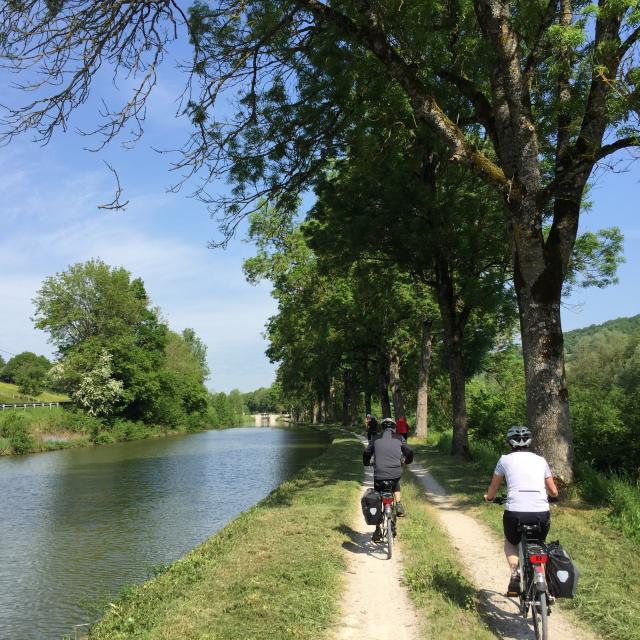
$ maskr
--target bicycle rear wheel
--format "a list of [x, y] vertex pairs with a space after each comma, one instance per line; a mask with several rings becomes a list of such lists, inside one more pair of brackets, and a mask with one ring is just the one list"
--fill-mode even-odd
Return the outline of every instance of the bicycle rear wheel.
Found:
[[548, 640], [548, 611], [546, 595], [545, 593], [539, 593], [537, 599], [532, 603], [531, 607], [534, 630], [536, 640]]
[[386, 520], [386, 530], [388, 545], [388, 559], [392, 558], [393, 550], [394, 537], [393, 532], [393, 520], [390, 516]]

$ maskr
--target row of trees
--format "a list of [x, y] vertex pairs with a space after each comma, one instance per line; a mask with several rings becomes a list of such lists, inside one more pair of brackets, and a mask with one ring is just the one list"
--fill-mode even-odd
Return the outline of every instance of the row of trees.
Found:
[[[385, 239], [401, 235], [426, 249], [428, 271], [422, 274], [424, 287], [433, 287], [445, 338], [454, 412], [454, 452], [465, 454], [466, 442], [459, 348], [474, 306], [480, 318], [486, 293], [503, 298], [502, 275], [516, 300], [524, 359], [527, 418], [541, 449], [561, 478], [571, 481], [573, 449], [560, 320], [561, 297], [575, 254], [579, 218], [588, 181], [595, 167], [619, 151], [639, 146], [640, 75], [637, 64], [640, 14], [635, 0], [600, 0], [591, 6], [574, 0], [463, 0], [438, 4], [427, 0], [254, 0], [195, 0], [187, 16], [181, 3], [144, 1], [106, 7], [101, 0], [31, 1], [5, 3], [0, 11], [0, 53], [11, 70], [35, 70], [27, 102], [5, 109], [5, 132], [8, 137], [29, 130], [46, 142], [57, 127], [67, 127], [70, 113], [87, 99], [94, 73], [105, 64], [140, 82], [120, 110], [107, 111], [95, 128], [107, 141], [134, 124], [141, 135], [145, 103], [155, 83], [157, 69], [171, 40], [185, 36], [193, 45], [193, 63], [189, 66], [187, 111], [195, 127], [176, 165], [203, 178], [200, 197], [222, 207], [222, 230], [227, 240], [241, 218], [267, 196], [283, 224], [297, 211], [299, 195], [310, 187], [352, 194], [355, 174], [369, 186], [362, 203], [373, 208], [372, 233], [383, 246]], [[488, 264], [474, 265], [482, 286], [467, 294], [463, 254], [472, 259], [486, 244], [472, 242], [475, 232], [497, 227], [502, 226], [494, 238], [502, 247]], [[222, 174], [235, 184], [230, 197], [211, 201], [207, 183]], [[332, 236], [336, 220], [350, 224], [348, 203], [323, 217]], [[409, 220], [395, 211], [404, 200], [414, 204]], [[233, 96], [233, 109], [217, 109], [220, 96]], [[425, 268], [412, 252], [418, 272]]]

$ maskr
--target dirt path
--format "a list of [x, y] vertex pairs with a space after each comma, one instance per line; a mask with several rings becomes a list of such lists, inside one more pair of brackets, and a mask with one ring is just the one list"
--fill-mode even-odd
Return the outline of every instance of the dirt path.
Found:
[[[349, 564], [345, 589], [342, 596], [342, 612], [341, 621], [333, 635], [334, 640], [420, 640], [418, 617], [414, 607], [402, 582], [401, 552], [395, 544], [392, 559], [387, 559], [386, 546], [374, 544], [371, 539], [374, 527], [366, 525], [358, 502], [352, 521], [352, 528], [347, 531], [351, 539], [344, 545]], [[372, 471], [367, 469], [366, 486], [372, 486]]]
[[[508, 570], [502, 548], [502, 542], [498, 542], [495, 535], [484, 525], [462, 511], [439, 483], [420, 464], [414, 463], [410, 469], [421, 483], [429, 500], [436, 508], [437, 515], [443, 528], [447, 532], [459, 554], [468, 576], [477, 587], [481, 605], [486, 614], [490, 625], [499, 637], [511, 640], [519, 640], [533, 638], [533, 627], [518, 614], [516, 600], [504, 596], [508, 579]], [[552, 640], [596, 640], [597, 636], [584, 629], [569, 612], [564, 612], [555, 607], [549, 619], [549, 635]]]

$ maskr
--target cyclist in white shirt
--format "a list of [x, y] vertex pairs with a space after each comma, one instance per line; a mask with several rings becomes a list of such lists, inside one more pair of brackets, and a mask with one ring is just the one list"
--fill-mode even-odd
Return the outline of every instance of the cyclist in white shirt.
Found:
[[557, 497], [558, 492], [548, 464], [544, 458], [528, 450], [532, 440], [531, 431], [525, 426], [511, 426], [507, 432], [507, 440], [512, 449], [511, 453], [501, 456], [496, 466], [490, 485], [484, 497], [485, 501], [492, 501], [503, 479], [507, 482], [507, 497], [503, 519], [503, 527], [505, 536], [504, 551], [511, 570], [511, 576], [508, 589], [508, 595], [515, 595], [519, 594], [518, 555], [518, 545], [520, 541], [520, 534], [517, 530], [518, 524], [540, 524], [543, 541], [550, 529], [550, 516], [548, 496]]

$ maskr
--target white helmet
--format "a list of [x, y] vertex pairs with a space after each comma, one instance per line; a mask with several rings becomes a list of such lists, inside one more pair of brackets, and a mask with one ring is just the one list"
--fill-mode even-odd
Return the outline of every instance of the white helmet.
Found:
[[532, 434], [528, 427], [520, 425], [514, 425], [509, 428], [506, 435], [507, 440], [510, 445], [515, 448], [526, 447], [530, 445], [532, 441]]

